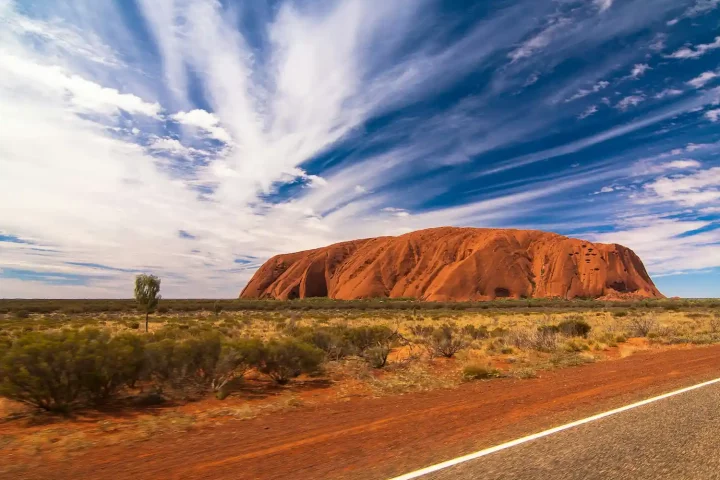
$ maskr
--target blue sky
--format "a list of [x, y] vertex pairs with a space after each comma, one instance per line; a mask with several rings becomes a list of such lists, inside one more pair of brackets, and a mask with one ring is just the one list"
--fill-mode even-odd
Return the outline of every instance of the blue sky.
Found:
[[417, 229], [444, 225], [543, 229], [594, 241], [619, 243], [634, 248], [665, 295], [708, 297], [720, 294], [720, 0], [495, 0], [491, 1], [392, 0], [278, 1], [148, 0], [98, 1], [0, 0], [0, 297], [129, 297], [136, 272], [152, 272], [162, 277], [165, 297], [233, 297], [268, 256], [354, 238], [400, 234]]

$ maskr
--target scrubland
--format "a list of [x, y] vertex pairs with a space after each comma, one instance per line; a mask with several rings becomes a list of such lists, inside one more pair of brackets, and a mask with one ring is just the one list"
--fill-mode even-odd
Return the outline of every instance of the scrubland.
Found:
[[636, 302], [556, 301], [529, 300], [449, 304], [425, 304], [408, 300], [343, 302], [319, 299], [293, 302], [184, 300], [162, 301], [159, 311], [150, 317], [149, 332], [144, 332], [144, 319], [128, 301], [0, 301], [0, 450], [31, 452], [51, 451], [76, 452], [92, 445], [140, 440], [226, 421], [363, 396], [379, 397], [457, 386], [464, 382], [512, 378], [520, 381], [542, 375], [543, 371], [624, 357], [638, 350], [676, 348], [720, 342], [720, 303], [713, 300], [671, 300]]

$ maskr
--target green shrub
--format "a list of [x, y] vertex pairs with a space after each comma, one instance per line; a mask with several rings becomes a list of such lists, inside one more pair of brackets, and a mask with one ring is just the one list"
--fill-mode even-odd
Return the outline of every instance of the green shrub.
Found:
[[565, 336], [576, 337], [581, 337], [586, 338], [591, 330], [591, 327], [586, 321], [577, 319], [569, 319], [563, 321], [559, 323], [557, 327], [559, 332]]
[[88, 401], [95, 404], [100, 404], [105, 402], [114, 395], [122, 386], [135, 383], [141, 373], [144, 363], [144, 347], [142, 342], [137, 336], [127, 335], [110, 338], [107, 332], [96, 330], [85, 330], [83, 337], [84, 344], [81, 349], [82, 353], [78, 360], [79, 373], [81, 384]]
[[204, 390], [211, 388], [214, 384], [223, 346], [220, 335], [216, 332], [197, 332], [193, 335], [183, 339], [180, 333], [174, 334], [170, 331], [164, 329], [147, 344], [145, 349], [146, 369], [146, 377], [156, 380], [158, 389], [167, 386], [179, 391]]
[[264, 352], [263, 345], [259, 339], [249, 338], [226, 343], [222, 347], [219, 358], [212, 377], [211, 388], [218, 393], [218, 398], [223, 399], [227, 396], [226, 386], [231, 382], [236, 379], [242, 378], [249, 369], [259, 366]]
[[446, 325], [435, 330], [432, 335], [428, 340], [427, 345], [428, 350], [431, 356], [441, 356], [447, 358], [451, 358], [459, 351], [465, 348], [468, 344], [462, 338], [458, 336], [454, 329], [447, 325]]
[[15, 312], [14, 317], [18, 319], [25, 319], [29, 318], [30, 314], [27, 310], [19, 310]]
[[292, 338], [279, 340], [272, 340], [264, 346], [260, 361], [258, 370], [266, 375], [279, 384], [287, 384], [289, 380], [298, 376], [303, 373], [313, 373], [319, 368], [325, 354], [316, 347]]
[[539, 327], [538, 328], [538, 332], [543, 335], [555, 335], [560, 333], [560, 327], [557, 325], [543, 325]]
[[483, 326], [476, 327], [475, 325], [469, 324], [463, 327], [461, 331], [464, 334], [475, 340], [489, 338], [489, 333], [487, 327]]
[[494, 338], [498, 338], [503, 337], [510, 331], [506, 328], [500, 327], [496, 327], [490, 332], [490, 336]]
[[558, 342], [559, 334], [556, 326], [549, 326], [545, 325], [535, 329], [515, 329], [508, 335], [508, 342], [520, 349], [532, 349], [544, 352], [551, 352], [556, 350], [558, 346]]
[[414, 335], [421, 338], [426, 338], [433, 334], [434, 328], [431, 326], [427, 326], [420, 324], [416, 324], [409, 327], [410, 332]]
[[486, 379], [493, 378], [497, 378], [501, 376], [501, 372], [498, 370], [490, 367], [477, 364], [468, 364], [463, 369], [463, 379], [468, 380]]
[[362, 355], [368, 348], [386, 344], [391, 341], [394, 334], [392, 330], [385, 326], [379, 325], [373, 325], [371, 326], [364, 326], [348, 329], [346, 335], [348, 342], [356, 349], [358, 353]]
[[637, 317], [629, 320], [629, 325], [630, 329], [633, 335], [641, 337], [647, 337], [649, 333], [658, 328], [658, 324], [656, 320], [652, 317]]
[[323, 351], [329, 360], [339, 360], [349, 355], [356, 354], [358, 349], [351, 343], [349, 337], [349, 329], [342, 327], [321, 327], [319, 328], [305, 327], [293, 329], [292, 333], [294, 337], [306, 343], [313, 345]]
[[369, 364], [374, 368], [383, 368], [387, 363], [387, 359], [391, 350], [389, 346], [384, 346], [380, 345], [380, 346], [371, 347], [364, 352], [364, 357]]
[[123, 385], [131, 381], [139, 371], [138, 362], [143, 362], [142, 345], [123, 337], [112, 339], [107, 333], [94, 329], [81, 330], [66, 330], [55, 332], [33, 332], [22, 335], [7, 349], [0, 360], [0, 395], [24, 403], [46, 410], [64, 412], [76, 405], [86, 403], [97, 403], [107, 400]]

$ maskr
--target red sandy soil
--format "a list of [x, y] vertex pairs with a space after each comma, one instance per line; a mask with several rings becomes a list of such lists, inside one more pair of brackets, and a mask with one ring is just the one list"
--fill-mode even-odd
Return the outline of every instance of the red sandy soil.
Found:
[[[403, 473], [654, 395], [717, 377], [720, 372], [720, 345], [635, 353], [629, 357], [572, 368], [541, 372], [539, 378], [526, 380], [504, 379], [467, 383], [456, 389], [378, 398], [357, 398], [329, 405], [313, 406], [163, 437], [137, 444], [93, 448], [72, 459], [35, 458], [23, 469], [0, 478], [25, 479], [319, 479], [382, 479]], [[16, 463], [22, 459], [6, 456], [3, 462]]]
[[463, 228], [443, 227], [412, 232], [398, 237], [381, 237], [341, 243], [318, 249], [275, 256], [266, 262], [255, 274], [241, 294], [240, 298], [268, 298], [287, 299], [325, 296], [337, 299], [353, 299], [377, 297], [410, 297], [433, 301], [489, 300], [501, 297], [532, 298], [558, 297], [562, 298], [589, 297], [613, 299], [662, 297], [647, 273], [640, 259], [632, 250], [618, 244], [596, 244], [551, 233], [531, 230]]

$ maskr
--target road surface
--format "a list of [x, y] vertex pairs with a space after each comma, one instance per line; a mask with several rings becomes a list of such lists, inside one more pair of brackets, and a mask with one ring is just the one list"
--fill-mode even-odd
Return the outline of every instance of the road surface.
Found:
[[420, 477], [425, 480], [462, 480], [466, 479], [509, 480], [554, 479], [559, 480], [636, 479], [720, 479], [720, 384], [716, 383], [566, 430]]

